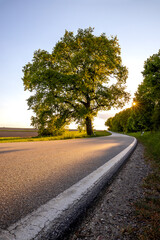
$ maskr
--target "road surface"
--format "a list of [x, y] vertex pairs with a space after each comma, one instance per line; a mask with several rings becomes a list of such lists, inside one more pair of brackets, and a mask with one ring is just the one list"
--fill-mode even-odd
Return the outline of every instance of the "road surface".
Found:
[[113, 136], [105, 137], [83, 139], [66, 140], [56, 141], [39, 142], [5, 143], [0, 143], [0, 228], [5, 229], [12, 224], [32, 211], [56, 196], [80, 180], [115, 156], [133, 142], [133, 138], [120, 135]]

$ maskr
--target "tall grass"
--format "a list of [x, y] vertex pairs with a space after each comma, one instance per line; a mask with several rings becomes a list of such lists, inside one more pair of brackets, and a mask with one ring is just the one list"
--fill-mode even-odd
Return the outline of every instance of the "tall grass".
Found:
[[135, 136], [140, 142], [142, 142], [145, 147], [145, 156], [146, 160], [150, 163], [152, 170], [151, 174], [149, 174], [145, 180], [143, 185], [145, 193], [143, 198], [136, 203], [135, 205], [138, 221], [139, 219], [139, 232], [136, 237], [135, 235], [135, 239], [148, 240], [156, 240], [160, 239], [160, 132], [150, 133], [152, 132], [147, 132], [142, 135], [139, 133], [133, 133], [129, 135]]
[[156, 132], [152, 132], [154, 133], [148, 132], [144, 132], [144, 133], [142, 136], [140, 132], [136, 133], [133, 133], [129, 135], [135, 136], [138, 140], [144, 144], [147, 156], [152, 158], [158, 163], [160, 163], [160, 131]]

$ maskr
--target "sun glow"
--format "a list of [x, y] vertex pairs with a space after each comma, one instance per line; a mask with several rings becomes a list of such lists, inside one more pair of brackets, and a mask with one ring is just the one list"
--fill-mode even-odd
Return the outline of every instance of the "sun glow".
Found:
[[133, 102], [132, 105], [135, 106], [137, 105], [136, 102]]

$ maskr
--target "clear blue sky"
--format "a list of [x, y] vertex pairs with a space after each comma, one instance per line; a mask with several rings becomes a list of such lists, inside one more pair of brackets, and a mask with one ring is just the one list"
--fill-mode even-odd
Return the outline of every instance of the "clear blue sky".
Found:
[[[21, 79], [23, 75], [22, 68], [25, 64], [32, 60], [33, 52], [39, 48], [51, 52], [56, 42], [64, 35], [65, 29], [76, 33], [78, 28], [82, 28], [95, 27], [95, 36], [105, 32], [107, 36], [117, 35], [121, 47], [123, 64], [129, 69], [129, 75], [127, 83], [128, 89], [133, 95], [136, 90], [138, 85], [142, 80], [142, 75], [143, 65], [145, 60], [160, 49], [160, 0], [0, 0], [0, 92], [0, 127], [30, 127], [30, 119], [32, 112], [27, 110], [27, 104], [25, 100], [30, 96], [30, 93], [24, 92], [23, 84]], [[116, 113], [113, 111], [108, 112], [101, 112], [95, 120], [95, 127], [104, 129], [104, 120]]]

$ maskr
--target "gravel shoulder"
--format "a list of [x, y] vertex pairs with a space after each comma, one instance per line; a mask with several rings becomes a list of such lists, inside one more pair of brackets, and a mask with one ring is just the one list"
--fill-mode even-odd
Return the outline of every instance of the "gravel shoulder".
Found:
[[133, 206], [134, 202], [143, 197], [143, 189], [142, 187], [143, 179], [150, 173], [151, 169], [145, 162], [143, 154], [144, 154], [144, 149], [143, 145], [139, 143], [136, 149], [128, 161], [113, 181], [111, 185], [105, 188], [100, 194], [89, 209], [85, 212], [74, 226], [69, 229], [69, 233], [63, 236], [63, 240], [95, 240], [109, 240], [134, 239], [134, 237], [128, 234], [124, 229], [132, 227], [136, 230], [138, 223], [135, 217], [135, 210]]

